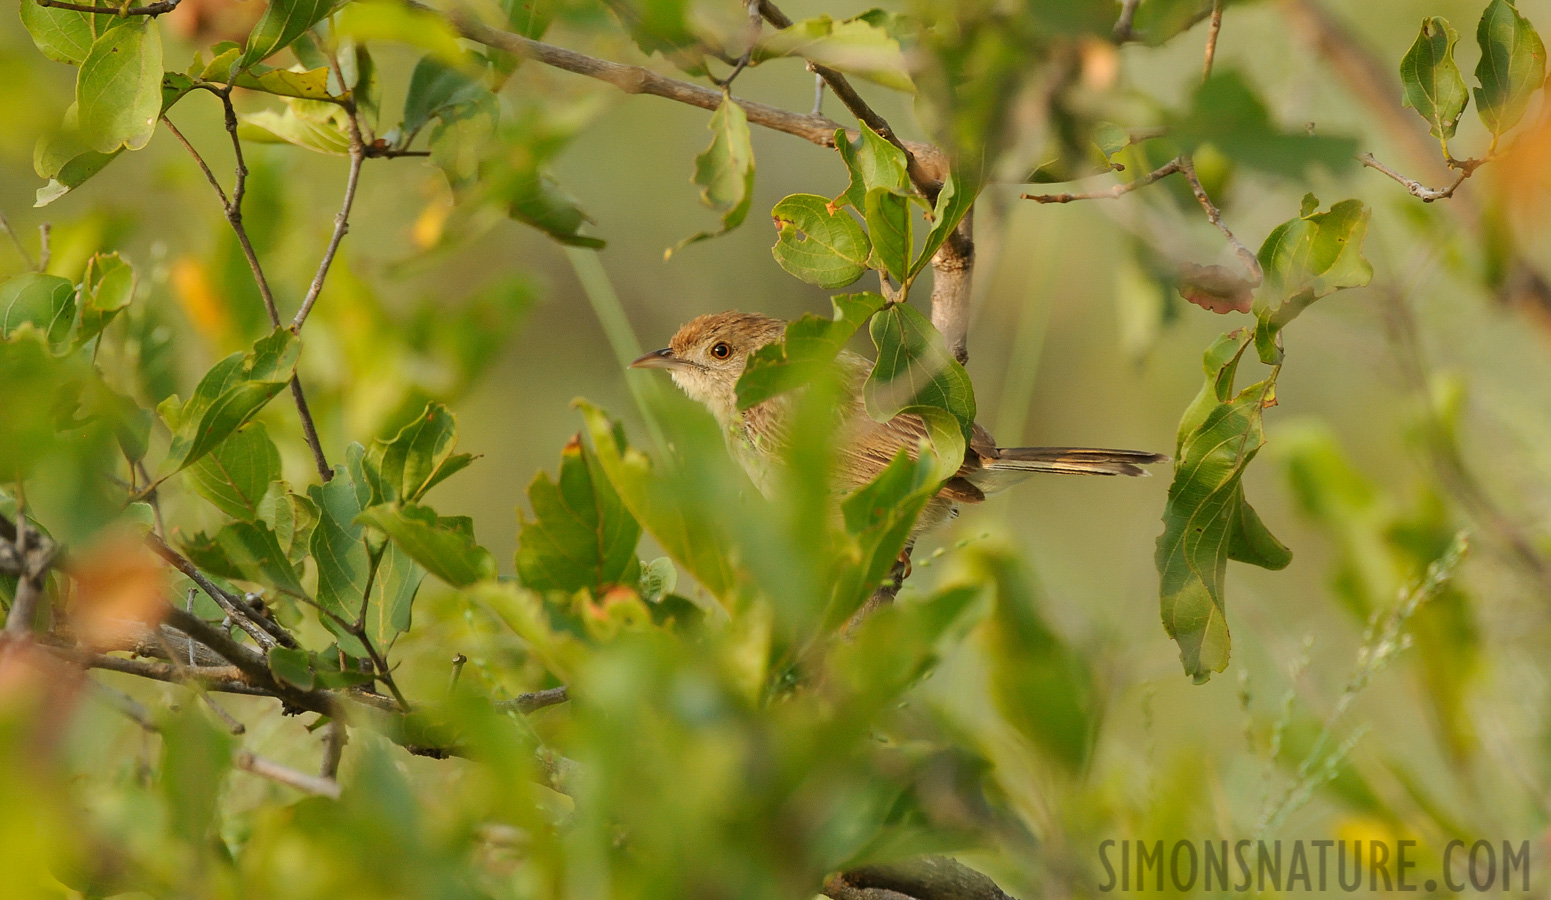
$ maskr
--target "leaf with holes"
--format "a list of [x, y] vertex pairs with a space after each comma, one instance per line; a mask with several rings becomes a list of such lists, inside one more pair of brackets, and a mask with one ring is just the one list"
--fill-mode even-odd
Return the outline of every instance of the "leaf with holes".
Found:
[[826, 288], [838, 288], [852, 283], [867, 270], [872, 248], [867, 235], [852, 217], [842, 210], [833, 208], [824, 197], [808, 194], [793, 194], [778, 202], [772, 210], [772, 218], [778, 230], [778, 239], [773, 249], [773, 255], [782, 268], [805, 282]]
[[614, 585], [634, 586], [640, 578], [640, 564], [635, 552], [642, 530], [602, 472], [594, 455], [583, 446], [578, 435], [563, 448], [558, 479], [553, 481], [543, 472], [536, 474], [527, 491], [534, 518], [530, 519], [519, 510], [520, 530], [516, 560], [517, 575], [524, 586], [535, 590], [573, 592], [585, 589], [597, 598]]

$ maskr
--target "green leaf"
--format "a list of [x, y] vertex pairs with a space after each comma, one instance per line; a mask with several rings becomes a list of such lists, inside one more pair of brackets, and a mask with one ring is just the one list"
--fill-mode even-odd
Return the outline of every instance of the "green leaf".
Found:
[[746, 112], [724, 92], [723, 100], [707, 125], [714, 136], [708, 148], [696, 157], [694, 183], [702, 187], [701, 202], [722, 214], [722, 227], [717, 231], [701, 232], [685, 239], [668, 251], [667, 256], [689, 245], [727, 233], [741, 224], [745, 219], [752, 204], [755, 169]]
[[159, 785], [173, 832], [193, 847], [204, 847], [211, 838], [211, 831], [216, 822], [225, 774], [229, 771], [236, 742], [232, 736], [209, 721], [203, 713], [201, 703], [183, 703], [180, 711], [167, 717], [159, 723], [162, 746]]
[[252, 422], [233, 433], [189, 468], [190, 483], [194, 490], [227, 515], [242, 521], [257, 521], [262, 517], [261, 504], [271, 484], [280, 477], [281, 465], [279, 453], [262, 422]]
[[474, 542], [471, 521], [465, 517], [439, 517], [428, 507], [409, 504], [399, 506], [385, 504], [364, 509], [357, 518], [361, 523], [375, 527], [386, 533], [401, 550], [431, 573], [453, 587], [466, 587], [480, 581], [493, 579], [496, 574], [495, 563], [490, 554]]
[[88, 262], [81, 294], [80, 323], [75, 339], [78, 347], [95, 337], [132, 301], [137, 282], [133, 268], [116, 253], [96, 253]]
[[159, 28], [147, 17], [134, 17], [106, 31], [94, 41], [79, 70], [75, 95], [81, 137], [87, 148], [109, 155], [122, 148], [137, 150], [149, 143], [162, 108], [163, 63]]
[[509, 197], [508, 213], [513, 217], [543, 231], [562, 244], [596, 249], [605, 246], [603, 239], [579, 234], [580, 227], [588, 220], [573, 198], [559, 187], [546, 173], [534, 171], [519, 177], [508, 183]]
[[1210, 144], [1232, 159], [1259, 170], [1291, 178], [1303, 178], [1310, 165], [1319, 164], [1337, 174], [1355, 163], [1356, 143], [1353, 139], [1284, 131], [1272, 122], [1269, 111], [1242, 76], [1232, 71], [1219, 71], [1196, 89], [1191, 109], [1174, 123], [1170, 134], [1185, 152], [1193, 152], [1202, 145]]
[[526, 491], [534, 514], [531, 520], [519, 510], [520, 531], [516, 559], [517, 574], [522, 584], [532, 590], [574, 592], [585, 589], [598, 598], [612, 585], [634, 585], [641, 577], [639, 561], [634, 553], [642, 530], [604, 475], [594, 455], [583, 446], [578, 435], [563, 448], [558, 479], [552, 482], [544, 472], [537, 473]]
[[906, 197], [888, 188], [879, 187], [868, 190], [865, 199], [865, 217], [869, 235], [878, 264], [900, 285], [905, 285], [910, 271], [910, 263], [913, 246], [911, 211]]
[[851, 617], [886, 578], [902, 550], [921, 511], [941, 486], [930, 457], [913, 458], [902, 449], [878, 476], [843, 500], [841, 506], [846, 532], [854, 541], [854, 552], [843, 554], [822, 626], [824, 633], [831, 632]]
[[172, 403], [163, 403], [164, 416], [173, 433], [167, 457], [162, 466], [163, 478], [197, 461], [252, 418], [271, 399], [282, 390], [292, 377], [300, 347], [300, 339], [283, 327], [258, 341], [248, 353], [235, 353], [218, 363], [202, 378], [188, 402], [179, 407]]
[[226, 524], [213, 537], [198, 533], [184, 545], [185, 553], [196, 565], [222, 576], [268, 585], [296, 597], [306, 596], [296, 571], [275, 533], [266, 522], [237, 521]]
[[233, 65], [234, 72], [246, 69], [285, 48], [329, 14], [335, 7], [337, 0], [271, 0], [264, 14], [250, 34], [243, 52]]
[[[850, 181], [842, 199], [859, 212], [864, 212], [867, 191], [878, 186], [902, 192], [909, 189], [905, 154], [900, 149], [881, 137], [865, 124], [860, 124], [858, 137], [854, 142], [849, 140], [844, 129], [836, 129], [835, 145], [848, 169]], [[842, 201], [837, 197], [836, 205]]]
[[1007, 553], [987, 552], [977, 554], [976, 563], [995, 584], [995, 604], [983, 631], [992, 698], [1003, 717], [1031, 743], [1070, 772], [1082, 772], [1089, 759], [1098, 722], [1101, 699], [1092, 669], [1083, 657], [1050, 628], [1040, 614], [1038, 592], [1029, 573]]
[[1457, 33], [1445, 18], [1433, 17], [1423, 20], [1418, 37], [1401, 61], [1400, 73], [1404, 89], [1404, 104], [1416, 110], [1429, 124], [1431, 134], [1444, 142], [1455, 135], [1459, 119], [1469, 99], [1469, 92], [1454, 58], [1454, 49], [1458, 39]]
[[1519, 13], [1512, 0], [1492, 0], [1479, 22], [1477, 36], [1482, 55], [1474, 73], [1481, 87], [1474, 90], [1478, 113], [1494, 139], [1514, 127], [1521, 119], [1535, 90], [1542, 87], [1545, 76], [1546, 52], [1543, 42], [1529, 21]]
[[[369, 485], [355, 480], [360, 474], [360, 466], [338, 467], [328, 484], [308, 486], [311, 509], [302, 513], [317, 516], [310, 535], [310, 547], [318, 573], [316, 597], [319, 606], [350, 624], [361, 617], [369, 639], [381, 650], [391, 645], [396, 637], [410, 627], [412, 604], [426, 573], [406, 552], [391, 544], [382, 547], [380, 535], [373, 542], [377, 550], [368, 550], [368, 533], [358, 519], [371, 498]], [[346, 651], [357, 656], [365, 656], [365, 648], [329, 615], [320, 618]], [[371, 595], [363, 610], [362, 606], [368, 579], [371, 583]], [[348, 456], [354, 460], [361, 451], [360, 445], [353, 445]], [[378, 553], [375, 575], [371, 573], [373, 551]], [[292, 540], [304, 540], [300, 533]]]
[[465, 68], [475, 72], [471, 59], [458, 42], [458, 35], [446, 18], [437, 13], [386, 0], [359, 0], [343, 5], [334, 20], [337, 34], [363, 42], [376, 41], [390, 41], [420, 48], [451, 66]]
[[972, 207], [976, 198], [976, 192], [971, 186], [961, 185], [957, 177], [950, 172], [937, 197], [932, 223], [921, 252], [912, 266], [909, 274], [912, 279], [931, 262], [933, 256], [947, 240]]
[[[65, 112], [63, 125], [58, 132], [39, 139], [34, 149], [34, 169], [40, 177], [49, 179], [48, 184], [36, 192], [35, 207], [46, 206], [80, 185], [97, 173], [121, 153], [122, 148], [106, 154], [90, 149], [79, 131], [78, 104], [72, 103]], [[162, 79], [162, 98], [161, 113], [165, 113], [193, 87], [189, 77], [167, 72]]]
[[787, 272], [804, 281], [825, 288], [838, 288], [852, 283], [866, 271], [872, 248], [867, 235], [850, 215], [832, 207], [824, 197], [808, 194], [793, 194], [779, 201], [772, 210], [772, 218], [778, 230], [778, 239], [773, 249], [774, 258]]
[[305, 650], [274, 647], [267, 654], [268, 665], [272, 674], [282, 682], [304, 691], [312, 690], [316, 682], [309, 655]]
[[20, 7], [21, 20], [38, 49], [48, 58], [67, 64], [80, 65], [87, 57], [94, 40], [118, 20], [111, 7], [105, 7], [109, 12], [97, 14], [43, 6], [33, 0], [22, 0]]
[[322, 153], [341, 156], [348, 154], [350, 142], [348, 126], [348, 112], [338, 104], [322, 101], [288, 98], [284, 111], [264, 110], [242, 116], [238, 132], [240, 138], [262, 143], [288, 143]]
[[855, 334], [888, 301], [876, 292], [832, 296], [833, 316], [830, 320], [807, 313], [787, 325], [783, 341], [762, 346], [750, 356], [736, 386], [737, 406], [742, 411], [773, 397], [811, 383], [829, 367]]
[[287, 558], [297, 567], [309, 555], [310, 539], [319, 519], [319, 511], [315, 503], [307, 497], [292, 493], [287, 482], [278, 479], [271, 482], [258, 502], [257, 517], [270, 526]]
[[445, 111], [480, 102], [491, 96], [489, 90], [464, 71], [448, 65], [434, 56], [425, 56], [418, 61], [412, 73], [404, 104], [404, 115], [402, 128], [406, 135], [414, 134]]
[[1181, 421], [1174, 470], [1163, 519], [1165, 528], [1158, 539], [1155, 560], [1160, 577], [1160, 607], [1165, 630], [1180, 646], [1180, 658], [1186, 672], [1200, 684], [1227, 667], [1230, 645], [1225, 592], [1226, 562], [1231, 558], [1270, 568], [1281, 568], [1289, 563], [1292, 554], [1270, 534], [1243, 496], [1242, 473], [1264, 443], [1262, 412], [1267, 401], [1274, 396], [1274, 376], [1234, 393], [1234, 375], [1250, 336], [1239, 332], [1216, 341], [1203, 358], [1208, 381]]
[[799, 57], [901, 91], [914, 92], [905, 57], [897, 40], [884, 29], [861, 17], [837, 21], [826, 15], [795, 22], [788, 27], [762, 37], [756, 45], [753, 57], [755, 63], [786, 56]]
[[22, 324], [30, 324], [45, 336], [51, 346], [60, 349], [67, 340], [74, 321], [76, 294], [74, 287], [66, 278], [38, 273], [27, 273], [0, 283], [0, 338], [9, 338]]
[[876, 421], [886, 421], [903, 412], [919, 415], [926, 421], [942, 479], [947, 477], [960, 466], [974, 424], [976, 409], [973, 387], [963, 367], [953, 357], [941, 335], [924, 316], [906, 303], [895, 303], [871, 318], [870, 333], [877, 350], [877, 360], [865, 385], [864, 396], [868, 412]]
[[453, 454], [457, 439], [456, 417], [441, 403], [428, 403], [421, 415], [406, 425], [390, 440], [375, 440], [365, 456], [364, 472], [372, 488], [372, 504], [418, 501], [435, 485], [472, 462], [474, 458], [471, 454]]
[[1319, 201], [1311, 194], [1305, 196], [1301, 215], [1275, 228], [1263, 243], [1258, 255], [1265, 279], [1257, 294], [1255, 309], [1257, 319], [1255, 342], [1261, 359], [1268, 364], [1280, 364], [1282, 357], [1276, 335], [1314, 301], [1341, 289], [1366, 286], [1372, 278], [1373, 268], [1361, 254], [1371, 210], [1356, 199], [1339, 202], [1323, 213], [1314, 213]]
[[601, 409], [584, 401], [577, 401], [598, 464], [625, 506], [640, 524], [676, 562], [691, 574], [713, 595], [725, 604], [732, 599], [738, 588], [738, 576], [728, 557], [725, 538], [709, 520], [687, 514], [684, 506], [674, 494], [676, 486], [672, 481], [655, 472], [649, 459], [638, 450], [626, 444], [622, 433]]

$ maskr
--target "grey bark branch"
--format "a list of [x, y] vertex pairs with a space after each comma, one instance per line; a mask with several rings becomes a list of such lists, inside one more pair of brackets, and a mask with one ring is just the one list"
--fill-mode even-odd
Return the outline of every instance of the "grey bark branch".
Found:
[[1476, 166], [1466, 165], [1461, 167], [1455, 179], [1448, 187], [1440, 189], [1429, 188], [1419, 182], [1405, 176], [1378, 161], [1371, 152], [1356, 157], [1363, 165], [1376, 170], [1406, 187], [1409, 192], [1426, 203], [1452, 197], [1457, 189], [1474, 173]]
[[296, 789], [309, 794], [338, 799], [341, 793], [341, 787], [335, 779], [305, 774], [244, 750], [238, 752], [233, 759], [233, 765], [237, 768], [255, 775]]

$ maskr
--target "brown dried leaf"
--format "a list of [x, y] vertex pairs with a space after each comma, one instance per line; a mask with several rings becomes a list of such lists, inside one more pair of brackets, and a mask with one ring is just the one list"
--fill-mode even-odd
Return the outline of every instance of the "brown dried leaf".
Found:
[[1218, 265], [1202, 266], [1187, 262], [1182, 265], [1178, 289], [1181, 296], [1188, 301], [1212, 312], [1223, 314], [1233, 311], [1244, 313], [1250, 312], [1253, 298], [1253, 284], [1241, 276], [1226, 268]]

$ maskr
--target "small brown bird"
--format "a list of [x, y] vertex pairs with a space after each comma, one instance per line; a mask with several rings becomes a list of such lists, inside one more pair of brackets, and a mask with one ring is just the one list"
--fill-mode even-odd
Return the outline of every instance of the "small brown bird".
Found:
[[[659, 368], [669, 370], [675, 383], [691, 398], [705, 405], [725, 431], [730, 449], [758, 487], [768, 495], [772, 487], [770, 475], [786, 441], [792, 411], [791, 394], [780, 395], [739, 412], [735, 389], [749, 355], [763, 346], [784, 340], [785, 320], [733, 311], [699, 316], [678, 330], [668, 347], [644, 355], [630, 364], [635, 368]], [[1001, 448], [984, 428], [976, 424], [961, 466], [923, 511], [910, 539], [951, 519], [958, 503], [975, 503], [1038, 472], [1141, 476], [1149, 474], [1140, 466], [1169, 461], [1166, 455], [1140, 451], [1060, 447]], [[872, 481], [903, 448], [913, 459], [927, 434], [924, 422], [914, 414], [900, 414], [880, 424], [866, 412], [862, 389], [872, 364], [859, 355], [844, 350], [837, 359], [846, 379], [845, 404], [839, 411], [841, 426], [836, 441], [836, 488], [846, 492]]]

